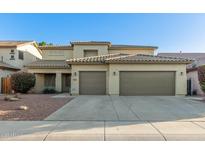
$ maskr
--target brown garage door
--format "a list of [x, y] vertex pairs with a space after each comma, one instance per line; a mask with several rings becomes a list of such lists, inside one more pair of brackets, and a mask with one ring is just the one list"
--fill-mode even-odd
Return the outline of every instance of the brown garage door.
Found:
[[81, 73], [80, 71], [79, 88], [79, 93], [82, 95], [105, 95], [106, 93], [106, 72], [102, 71], [89, 71], [91, 72], [85, 71], [87, 72], [82, 71]]
[[175, 72], [120, 72], [120, 95], [165, 95], [175, 95]]

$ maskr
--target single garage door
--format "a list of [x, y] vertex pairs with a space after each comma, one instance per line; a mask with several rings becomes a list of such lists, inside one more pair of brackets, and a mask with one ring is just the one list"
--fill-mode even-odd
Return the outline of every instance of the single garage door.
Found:
[[175, 72], [120, 72], [120, 95], [143, 95], [159, 95], [157, 96], [163, 95], [167, 96], [171, 95], [175, 95]]
[[106, 93], [106, 72], [104, 71], [83, 71], [78, 75], [80, 75], [79, 82], [79, 93], [82, 95], [105, 95]]

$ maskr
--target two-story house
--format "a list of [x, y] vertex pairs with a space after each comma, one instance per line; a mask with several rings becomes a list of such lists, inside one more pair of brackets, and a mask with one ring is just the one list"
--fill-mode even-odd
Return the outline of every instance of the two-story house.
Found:
[[15, 72], [24, 68], [24, 66], [28, 64], [29, 63], [36, 61], [38, 59], [42, 59], [41, 50], [39, 49], [37, 44], [33, 41], [0, 41], [0, 94], [1, 92], [1, 79], [2, 77], [6, 77]]
[[29, 64], [27, 66], [29, 72], [35, 73], [36, 77], [36, 84], [34, 88], [36, 92], [41, 92], [46, 88], [53, 88], [60, 92], [69, 92], [73, 95], [106, 95], [104, 94], [113, 95], [185, 95], [187, 86], [186, 65], [192, 62], [192, 61], [188, 59], [171, 57], [155, 56], [154, 53], [157, 47], [153, 46], [123, 45], [114, 45], [109, 42], [103, 42], [91, 41], [89, 42], [73, 42], [69, 45], [63, 46], [47, 46], [39, 47], [42, 51], [42, 55], [43, 59]]

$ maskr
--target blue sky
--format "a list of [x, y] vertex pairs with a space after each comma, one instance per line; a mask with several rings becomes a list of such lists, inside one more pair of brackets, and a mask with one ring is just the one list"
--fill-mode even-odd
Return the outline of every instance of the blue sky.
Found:
[[110, 41], [114, 44], [123, 44], [146, 45], [153, 45], [159, 47], [158, 51], [169, 52], [177, 52], [181, 50], [188, 52], [205, 52], [205, 14], [0, 14], [0, 40], [28, 40], [45, 41], [49, 43], [60, 44], [67, 44], [71, 41], [81, 40], [82, 41], [88, 41], [92, 40], [99, 41]]

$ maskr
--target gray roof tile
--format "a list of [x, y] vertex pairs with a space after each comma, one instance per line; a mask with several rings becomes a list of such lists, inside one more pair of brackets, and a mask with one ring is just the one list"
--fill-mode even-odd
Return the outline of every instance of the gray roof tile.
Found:
[[66, 62], [65, 60], [40, 60], [36, 61], [27, 65], [26, 66], [26, 67], [31, 68], [70, 68], [70, 67]]
[[28, 43], [32, 43], [35, 41], [13, 41], [9, 40], [11, 41], [7, 40], [9, 41], [5, 40], [0, 40], [0, 47], [16, 47], [20, 45], [22, 45]]
[[110, 55], [94, 56], [92, 57], [78, 58], [67, 60], [67, 63], [70, 64], [96, 64], [113, 63], [183, 63], [188, 64], [192, 62], [192, 60], [190, 59], [181, 58], [171, 57], [158, 56], [150, 55], [136, 54], [132, 55], [124, 54], [108, 54]]
[[205, 53], [185, 53], [181, 52], [183, 53], [160, 53], [157, 55], [162, 56], [176, 57], [185, 58], [189, 58], [193, 59], [193, 63], [187, 66], [187, 68], [197, 67], [200, 66], [205, 65]]
[[143, 48], [148, 49], [146, 48], [154, 49], [158, 49], [158, 47], [156, 46], [150, 46], [136, 45], [110, 45], [112, 46], [108, 48], [112, 50], [113, 49], [139, 49]]
[[20, 68], [15, 67], [11, 65], [4, 62], [0, 61], [0, 68], [3, 68], [16, 70], [20, 70]]

